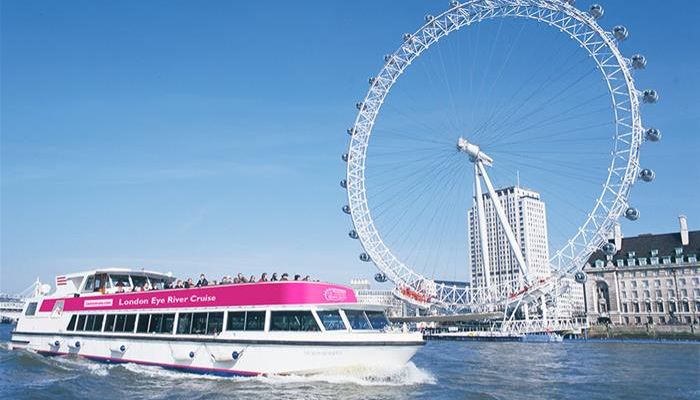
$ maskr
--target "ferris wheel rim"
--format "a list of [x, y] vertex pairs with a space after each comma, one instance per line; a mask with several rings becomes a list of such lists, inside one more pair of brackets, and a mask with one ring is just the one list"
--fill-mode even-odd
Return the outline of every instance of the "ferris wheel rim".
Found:
[[[449, 33], [488, 19], [511, 17], [525, 18], [550, 25], [569, 35], [590, 54], [603, 74], [613, 106], [615, 132], [612, 158], [601, 194], [597, 197], [595, 205], [575, 234], [549, 261], [559, 272], [571, 272], [589, 255], [603, 244], [608, 233], [627, 207], [630, 190], [636, 179], [639, 169], [639, 150], [642, 139], [642, 129], [637, 90], [634, 85], [629, 60], [622, 55], [617, 47], [617, 41], [613, 34], [601, 28], [591, 14], [577, 9], [567, 2], [560, 0], [474, 0], [461, 4], [453, 1], [450, 8], [436, 17], [426, 16], [426, 22], [413, 34], [404, 36], [404, 43], [393, 53], [385, 58], [386, 62], [374, 79], [363, 101], [358, 104], [358, 113], [354, 123], [347, 157], [346, 182], [349, 213], [353, 221], [354, 229], [367, 255], [382, 273], [398, 285], [429, 292], [437, 302], [449, 303], [470, 301], [481, 302], [494, 301], [494, 292], [483, 293], [477, 288], [470, 289], [450, 287], [419, 274], [396, 257], [384, 242], [374, 223], [366, 195], [364, 170], [369, 138], [385, 98], [395, 83], [415, 59]], [[508, 294], [508, 284], [503, 284], [494, 290], [498, 298]], [[621, 77], [625, 85], [613, 85], [613, 77]]]

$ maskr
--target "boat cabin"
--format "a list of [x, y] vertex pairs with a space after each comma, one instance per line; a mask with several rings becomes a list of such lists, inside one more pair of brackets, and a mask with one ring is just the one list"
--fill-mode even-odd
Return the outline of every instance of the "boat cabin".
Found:
[[170, 273], [166, 274], [153, 271], [141, 270], [135, 270], [124, 268], [110, 268], [73, 273], [56, 277], [56, 295], [78, 295], [82, 296], [98, 294], [110, 294], [124, 292], [130, 292], [135, 288], [146, 286], [147, 288], [163, 289], [167, 288], [175, 279]]

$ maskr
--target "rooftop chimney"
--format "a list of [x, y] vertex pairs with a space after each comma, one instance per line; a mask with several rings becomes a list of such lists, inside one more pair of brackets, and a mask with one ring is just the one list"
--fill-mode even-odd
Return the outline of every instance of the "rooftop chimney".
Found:
[[621, 228], [620, 224], [615, 224], [614, 231], [614, 242], [616, 250], [618, 251], [621, 249], [622, 243], [622, 235]]
[[681, 242], [683, 246], [687, 246], [689, 243], [689, 237], [688, 233], [687, 220], [685, 215], [679, 215], [680, 231], [681, 238]]

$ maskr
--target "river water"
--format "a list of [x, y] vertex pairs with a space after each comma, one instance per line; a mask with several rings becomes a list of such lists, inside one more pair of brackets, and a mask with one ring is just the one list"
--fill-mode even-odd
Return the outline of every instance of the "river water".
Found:
[[552, 343], [502, 343], [433, 341], [428, 343], [405, 368], [395, 371], [376, 371], [360, 370], [312, 377], [290, 376], [281, 377], [227, 378], [189, 374], [130, 364], [103, 364], [85, 360], [62, 357], [45, 357], [24, 351], [8, 351], [11, 325], [0, 325], [0, 399], [68, 399], [72, 398], [133, 399], [330, 399], [556, 399], [700, 399], [700, 343], [609, 342], [599, 341]]

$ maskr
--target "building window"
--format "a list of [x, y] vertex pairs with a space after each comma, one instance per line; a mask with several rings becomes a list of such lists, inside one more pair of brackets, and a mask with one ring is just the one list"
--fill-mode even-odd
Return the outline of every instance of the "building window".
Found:
[[635, 266], [636, 264], [636, 259], [632, 258], [629, 258], [628, 261], [628, 266]]
[[631, 281], [631, 286], [632, 288], [636, 288], [637, 286], [637, 282], [635, 281]]
[[604, 266], [604, 262], [601, 260], [596, 260], [595, 263], [595, 267], [598, 268], [602, 268]]
[[655, 280], [654, 283], [654, 287], [658, 287], [657, 288], [661, 286], [660, 280]]
[[653, 318], [651, 317], [647, 317], [647, 323], [649, 324], [653, 324]]
[[678, 256], [682, 255], [683, 253], [683, 248], [681, 247], [676, 247], [675, 250], [675, 255]]
[[624, 265], [624, 260], [622, 259], [617, 259], [616, 262], [617, 267], [623, 267]]
[[685, 298], [686, 296], [687, 298], [687, 289], [681, 289], [681, 296]]
[[645, 312], [651, 313], [650, 312], [652, 311], [652, 307], [650, 302], [646, 302], [645, 305]]
[[639, 265], [645, 266], [646, 264], [647, 266], [647, 259], [645, 258], [640, 258], [638, 259]]
[[673, 280], [671, 279], [667, 279], [666, 281], [667, 287], [673, 287]]
[[661, 298], [662, 297], [662, 293], [661, 290], [656, 290], [656, 296], [657, 298]]
[[669, 256], [664, 256], [662, 260], [662, 263], [666, 265], [669, 264], [671, 264], [671, 257]]
[[660, 316], [662, 317], [659, 317], [659, 321], [661, 324], [665, 324], [666, 322], [666, 320], [664, 316]]
[[688, 262], [691, 263], [696, 263], [697, 261], [697, 256], [694, 254], [690, 255], [688, 255]]
[[641, 317], [637, 316], [636, 318], [635, 316], [635, 323], [637, 324], [641, 324]]
[[627, 303], [623, 303], [622, 306], [623, 307], [623, 311], [624, 313], [628, 313], [628, 305]]
[[623, 320], [624, 320], [624, 324], [629, 324], [629, 317], [624, 317]]
[[645, 290], [644, 293], [644, 298], [646, 299], [650, 298], [650, 292], [649, 290]]
[[649, 286], [649, 284], [647, 280], [643, 280], [645, 281], [642, 281], [642, 287], [644, 288], [648, 288]]
[[638, 303], [633, 303], [633, 309], [635, 313], [639, 313], [640, 312], [640, 308]]
[[652, 257], [654, 257], [658, 256], [658, 249], [652, 249], [650, 253]]
[[650, 258], [650, 263], [653, 265], [658, 265], [659, 263], [659, 258], [655, 256]]
[[627, 299], [627, 293], [624, 291], [622, 291], [621, 294], [623, 299]]
[[664, 311], [664, 306], [663, 302], [657, 302], [657, 312], [663, 313]]
[[679, 285], [684, 286], [686, 285], [686, 279], [684, 278], [680, 278], [678, 281]]
[[628, 252], [628, 258], [634, 258], [636, 255], [635, 251], [632, 251]]
[[621, 281], [620, 284], [621, 288], [623, 288], [623, 290], [626, 286], [626, 285], [625, 281]]

